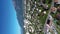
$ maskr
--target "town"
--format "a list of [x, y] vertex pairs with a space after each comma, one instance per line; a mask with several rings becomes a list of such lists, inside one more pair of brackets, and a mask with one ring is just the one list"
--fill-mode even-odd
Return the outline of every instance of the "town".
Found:
[[24, 34], [60, 34], [60, 0], [25, 0], [24, 3], [24, 30], [25, 30]]

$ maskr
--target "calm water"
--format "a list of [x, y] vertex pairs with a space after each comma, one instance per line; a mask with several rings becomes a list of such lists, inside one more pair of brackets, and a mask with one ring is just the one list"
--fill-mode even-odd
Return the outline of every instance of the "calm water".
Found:
[[[16, 12], [12, 3], [12, 0], [0, 0], [0, 34], [23, 34], [21, 33], [22, 29], [20, 26], [19, 26], [16, 14]], [[21, 19], [22, 19], [22, 18], [21, 17]]]

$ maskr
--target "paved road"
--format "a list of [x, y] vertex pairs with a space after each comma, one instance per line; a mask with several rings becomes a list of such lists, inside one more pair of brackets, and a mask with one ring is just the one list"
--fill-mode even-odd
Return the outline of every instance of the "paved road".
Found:
[[[45, 32], [46, 28], [47, 20], [51, 12], [51, 10], [50, 10], [47, 17], [44, 27], [44, 34], [48, 33], [47, 32], [46, 30]], [[55, 34], [57, 34], [56, 30], [55, 29], [55, 25], [52, 25], [52, 28]], [[52, 7], [54, 6], [54, 1], [52, 0], [51, 8]]]

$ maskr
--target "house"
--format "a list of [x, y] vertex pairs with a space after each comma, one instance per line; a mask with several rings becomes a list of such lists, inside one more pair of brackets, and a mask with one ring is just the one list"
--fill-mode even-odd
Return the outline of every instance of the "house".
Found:
[[48, 9], [48, 5], [46, 4], [41, 5], [43, 6], [43, 9]]
[[57, 11], [60, 12], [60, 7], [59, 8], [58, 6]]
[[60, 14], [57, 14], [56, 17], [57, 20], [60, 20]]
[[55, 7], [51, 7], [51, 11], [52, 13], [56, 13], [57, 8]]
[[55, 5], [56, 4], [60, 4], [60, 0], [54, 0]]
[[60, 4], [60, 0], [55, 0], [59, 2], [56, 4]]
[[54, 0], [55, 3], [59, 2], [57, 1], [59, 0]]

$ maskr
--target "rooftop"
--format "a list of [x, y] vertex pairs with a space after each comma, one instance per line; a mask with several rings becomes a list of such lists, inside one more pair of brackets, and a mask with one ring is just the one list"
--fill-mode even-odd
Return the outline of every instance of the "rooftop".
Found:
[[60, 0], [58, 0], [58, 3], [56, 4], [60, 4]]

